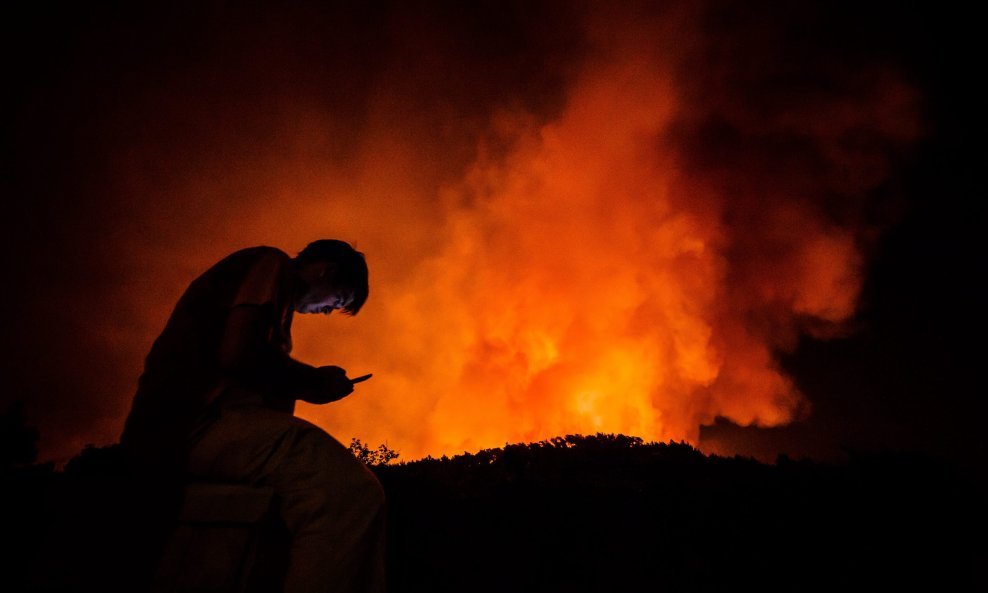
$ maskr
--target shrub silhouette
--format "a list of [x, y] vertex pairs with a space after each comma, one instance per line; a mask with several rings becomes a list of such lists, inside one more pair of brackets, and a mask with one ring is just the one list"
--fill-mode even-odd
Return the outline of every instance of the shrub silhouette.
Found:
[[353, 437], [349, 446], [349, 450], [361, 461], [369, 466], [387, 465], [401, 456], [399, 452], [391, 449], [385, 444], [381, 444], [375, 449], [373, 449], [355, 437]]
[[38, 454], [39, 433], [37, 429], [27, 425], [24, 415], [24, 406], [22, 401], [18, 400], [10, 404], [0, 415], [0, 471], [7, 470], [14, 467], [29, 465], [36, 461]]

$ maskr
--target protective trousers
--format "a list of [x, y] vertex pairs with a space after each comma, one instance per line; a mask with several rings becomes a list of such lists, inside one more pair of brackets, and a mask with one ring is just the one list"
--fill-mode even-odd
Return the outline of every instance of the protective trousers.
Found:
[[385, 515], [384, 492], [375, 475], [344, 446], [320, 428], [290, 414], [262, 407], [259, 398], [243, 392], [227, 392], [220, 405], [218, 417], [195, 441], [189, 459], [189, 471], [193, 479], [233, 482], [274, 488], [280, 514], [292, 535], [291, 556], [284, 591], [288, 593], [380, 593], [384, 591]]

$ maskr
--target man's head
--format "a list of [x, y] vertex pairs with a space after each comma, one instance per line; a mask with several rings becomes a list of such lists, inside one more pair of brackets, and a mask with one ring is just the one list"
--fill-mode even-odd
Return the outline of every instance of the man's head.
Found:
[[328, 314], [335, 310], [342, 310], [345, 314], [353, 315], [357, 313], [366, 301], [369, 293], [367, 266], [363, 254], [355, 250], [348, 243], [337, 240], [319, 240], [311, 243], [295, 257], [295, 266], [300, 285], [295, 301], [295, 311], [301, 313], [319, 313]]

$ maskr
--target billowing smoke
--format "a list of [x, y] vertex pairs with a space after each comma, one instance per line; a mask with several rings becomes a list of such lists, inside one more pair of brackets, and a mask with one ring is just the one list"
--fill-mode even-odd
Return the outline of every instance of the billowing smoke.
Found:
[[562, 111], [545, 123], [525, 113], [498, 111], [479, 143], [478, 156], [459, 181], [441, 188], [443, 215], [435, 230], [438, 248], [424, 256], [409, 279], [381, 290], [388, 340], [374, 342], [381, 378], [370, 402], [351, 418], [313, 410], [310, 414], [340, 433], [361, 432], [419, 453], [456, 451], [569, 433], [620, 432], [655, 439], [697, 440], [700, 425], [721, 416], [743, 425], [776, 426], [808, 412], [810, 406], [776, 364], [775, 353], [791, 347], [799, 332], [836, 333], [855, 311], [871, 227], [863, 219], [868, 195], [886, 179], [889, 157], [916, 136], [911, 90], [886, 73], [867, 70], [819, 81], [776, 94], [770, 89], [750, 103], [731, 82], [750, 87], [788, 73], [777, 48], [750, 51], [743, 59], [759, 61], [756, 72], [746, 72], [713, 47], [725, 38], [695, 40], [687, 33], [697, 15], [678, 13], [658, 15], [593, 15], [587, 29], [594, 48], [566, 89]]
[[[137, 122], [143, 133], [115, 147], [107, 166], [116, 198], [109, 250], [119, 254], [107, 289], [114, 312], [88, 320], [90, 339], [117, 358], [105, 426], [121, 425], [142, 358], [185, 284], [235, 247], [269, 243], [293, 252], [318, 237], [349, 239], [367, 254], [372, 273], [371, 300], [355, 319], [296, 319], [296, 357], [315, 364], [340, 364], [355, 374], [376, 373], [348, 399], [328, 407], [301, 406], [300, 413], [345, 442], [352, 436], [397, 447], [406, 459], [573, 433], [618, 432], [654, 439], [697, 440], [700, 426], [720, 416], [743, 425], [778, 426], [812, 411], [775, 359], [803, 333], [824, 337], [844, 331], [855, 311], [871, 244], [881, 225], [872, 208], [899, 156], [918, 134], [915, 94], [895, 71], [863, 50], [836, 53], [821, 39], [796, 33], [816, 15], [688, 8], [588, 10], [557, 19], [551, 10], [532, 15], [517, 7], [498, 23], [473, 24], [467, 33], [443, 26], [450, 14], [387, 13], [365, 36], [389, 40], [354, 72], [334, 62], [321, 75], [305, 52], [317, 35], [294, 24], [253, 54], [233, 45], [154, 84], [118, 121]], [[262, 64], [283, 43], [292, 49], [291, 67]], [[229, 75], [230, 55], [245, 60], [246, 82]], [[486, 26], [511, 30], [516, 38], [476, 37]], [[86, 441], [112, 440], [116, 435], [80, 431]], [[239, 95], [259, 81], [272, 81], [273, 89]], [[344, 90], [323, 88], [345, 78]]]

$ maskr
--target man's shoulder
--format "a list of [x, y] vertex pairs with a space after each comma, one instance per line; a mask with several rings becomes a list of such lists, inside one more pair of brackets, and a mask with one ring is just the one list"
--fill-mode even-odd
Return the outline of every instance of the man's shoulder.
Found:
[[229, 255], [226, 259], [251, 260], [269, 260], [281, 262], [286, 262], [292, 259], [287, 253], [275, 247], [267, 246], [258, 246], [241, 249]]
[[231, 280], [237, 285], [229, 305], [249, 304], [285, 303], [284, 297], [290, 290], [291, 277], [289, 273], [292, 258], [280, 249], [266, 246], [259, 246], [241, 250], [230, 256], [239, 259], [238, 272]]
[[283, 271], [287, 270], [292, 260], [290, 256], [278, 248], [267, 246], [255, 246], [241, 249], [231, 253], [215, 264], [198, 278], [193, 284], [201, 285], [211, 291], [224, 286], [230, 286], [232, 290], [251, 277], [264, 276], [272, 279], [281, 276]]
[[[274, 268], [281, 268], [289, 264], [292, 259], [288, 254], [278, 248], [267, 246], [255, 246], [241, 249], [231, 253], [215, 264], [209, 272], [218, 273], [225, 275], [232, 273], [236, 275], [246, 274], [252, 269], [257, 267]], [[239, 269], [239, 273], [234, 272]]]

